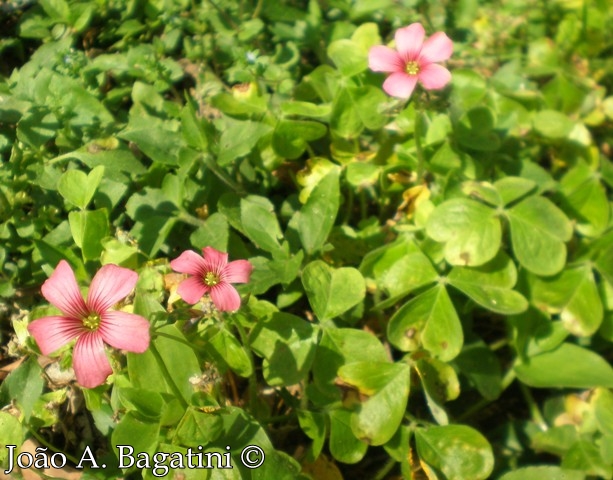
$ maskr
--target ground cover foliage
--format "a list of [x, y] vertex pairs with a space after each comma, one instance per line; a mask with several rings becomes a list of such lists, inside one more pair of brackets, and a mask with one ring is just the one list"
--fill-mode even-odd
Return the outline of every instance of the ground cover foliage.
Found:
[[[233, 469], [171, 470], [166, 478], [255, 479], [423, 478], [457, 480], [496, 478], [507, 480], [613, 478], [613, 235], [611, 215], [613, 115], [613, 6], [606, 0], [401, 1], [333, 0], [83, 1], [45, 0], [0, 4], [0, 266], [2, 362], [0, 394], [0, 461], [7, 468], [10, 445], [32, 444], [67, 455], [69, 466], [46, 475], [64, 475], [88, 446], [103, 469], [84, 468], [81, 479], [156, 478], [164, 469], [118, 467], [118, 445], [131, 445], [136, 452], [186, 452], [188, 448], [231, 455]], [[137, 286], [122, 308], [150, 321], [151, 346], [144, 354], [107, 350], [114, 372], [101, 387], [83, 388], [74, 381], [71, 346], [44, 357], [26, 327], [34, 320], [59, 313], [40, 294], [40, 288], [62, 259], [67, 261], [84, 289], [102, 265], [115, 264], [138, 272]], [[439, 91], [417, 88], [409, 100], [392, 99], [381, 88], [386, 75], [368, 70], [368, 49], [393, 41], [395, 29], [420, 21], [429, 35], [442, 30], [454, 41], [450, 85]], [[252, 264], [251, 281], [237, 286], [243, 302], [238, 312], [217, 311], [208, 297], [192, 307], [176, 294], [181, 277], [168, 263], [186, 251], [211, 247]], [[266, 461], [256, 470], [243, 466], [240, 454], [248, 444], [262, 447]]]

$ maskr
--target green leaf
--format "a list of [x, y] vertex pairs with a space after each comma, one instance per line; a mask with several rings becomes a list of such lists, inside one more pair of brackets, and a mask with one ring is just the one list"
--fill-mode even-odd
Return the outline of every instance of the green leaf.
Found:
[[581, 234], [594, 237], [603, 233], [609, 222], [610, 210], [605, 189], [599, 180], [600, 173], [591, 170], [587, 165], [581, 164], [570, 170], [561, 180], [560, 187], [565, 200], [563, 207], [577, 223], [576, 228]]
[[254, 242], [255, 246], [269, 252], [274, 252], [280, 249], [279, 240], [283, 238], [277, 217], [274, 210], [274, 205], [267, 198], [253, 195], [250, 195], [240, 200], [240, 209], [241, 221], [244, 231], [248, 238]]
[[533, 121], [533, 129], [544, 137], [551, 139], [564, 139], [569, 135], [575, 124], [566, 115], [554, 110], [543, 110], [534, 114]]
[[487, 182], [467, 181], [462, 184], [462, 192], [466, 195], [472, 198], [486, 203], [494, 207], [502, 206], [502, 200], [496, 188], [491, 183]]
[[536, 183], [532, 180], [520, 177], [504, 177], [494, 182], [494, 186], [500, 196], [503, 205], [506, 205], [519, 199], [531, 192], [536, 187]]
[[125, 387], [120, 387], [115, 390], [123, 406], [130, 410], [138, 412], [143, 417], [150, 421], [155, 421], [161, 418], [162, 411], [166, 403], [162, 395], [158, 392], [141, 389]]
[[334, 99], [330, 121], [330, 128], [338, 135], [345, 138], [354, 138], [358, 136], [365, 127], [371, 130], [379, 130], [385, 123], [386, 119], [379, 110], [380, 106], [385, 103], [387, 99], [382, 91], [372, 86], [364, 86], [360, 87], [344, 87]]
[[79, 170], [67, 170], [60, 178], [58, 186], [58, 192], [68, 201], [81, 209], [85, 209], [93, 197], [102, 179], [105, 170], [104, 166], [97, 166], [87, 174]]
[[415, 361], [415, 368], [420, 378], [423, 390], [429, 410], [439, 425], [447, 425], [449, 422], [448, 416], [443, 407], [443, 403], [457, 398], [460, 393], [460, 385], [454, 369], [449, 365], [434, 358], [428, 357], [424, 357]]
[[327, 50], [327, 54], [337, 67], [340, 72], [345, 76], [350, 77], [366, 70], [368, 66], [367, 56], [356, 43], [349, 39], [341, 39], [330, 43]]
[[465, 344], [461, 352], [454, 360], [461, 373], [467, 377], [483, 397], [490, 400], [494, 400], [499, 397], [502, 392], [502, 378], [500, 361], [488, 346], [482, 341], [478, 340]]
[[[189, 401], [193, 392], [193, 389], [190, 382], [190, 378], [201, 373], [200, 364], [193, 350], [182, 342], [186, 342], [185, 338], [176, 325], [166, 325], [156, 330], [166, 335], [157, 337], [152, 340], [160, 355], [167, 369], [173, 376], [173, 380], [185, 400]], [[133, 386], [140, 389], [158, 391], [156, 392], [174, 394], [162, 373], [154, 355], [148, 350], [141, 354], [127, 353], [128, 373]], [[166, 336], [174, 337], [177, 339], [168, 338]]]
[[111, 436], [111, 443], [113, 447], [113, 451], [119, 457], [119, 449], [116, 447], [119, 445], [132, 447], [134, 452], [142, 452], [151, 456], [156, 450], [158, 442], [158, 436], [160, 427], [159, 423], [140, 419], [135, 412], [128, 412], [122, 418], [115, 428]]
[[212, 355], [219, 365], [226, 365], [230, 368], [237, 374], [245, 378], [249, 377], [253, 372], [253, 366], [249, 357], [244, 348], [235, 336], [222, 326], [214, 325], [211, 327], [207, 328], [204, 338], [207, 342], [206, 349], [208, 353]]
[[368, 446], [366, 443], [356, 438], [351, 428], [352, 414], [348, 411], [340, 409], [329, 410], [330, 426], [330, 433], [329, 444], [330, 452], [335, 459], [341, 462], [349, 464], [354, 464], [360, 461], [366, 453]]
[[206, 219], [190, 236], [190, 243], [195, 246], [211, 246], [222, 252], [228, 251], [229, 230], [228, 223], [224, 215], [219, 212], [215, 212]]
[[490, 108], [483, 106], [479, 106], [471, 109], [464, 113], [460, 118], [456, 126], [456, 136], [460, 144], [473, 150], [482, 151], [496, 151], [500, 146], [500, 139], [498, 135], [494, 130], [496, 121], [494, 112]]
[[580, 480], [585, 480], [585, 475], [583, 472], [552, 466], [537, 466], [531, 467], [521, 468], [503, 475], [499, 480]]
[[313, 369], [314, 382], [318, 389], [331, 398], [340, 398], [340, 389], [335, 385], [335, 381], [338, 369], [345, 365], [362, 361], [365, 357], [374, 362], [388, 362], [388, 356], [382, 344], [375, 336], [364, 331], [348, 328], [329, 328], [325, 330], [317, 349]]
[[223, 422], [221, 417], [216, 411], [208, 412], [204, 412], [189, 408], [185, 413], [178, 426], [175, 433], [175, 441], [180, 444], [197, 449], [201, 445], [207, 445], [216, 440], [222, 432], [223, 426]]
[[604, 387], [613, 388], [613, 369], [607, 361], [595, 352], [570, 343], [564, 343], [555, 349], [530, 357], [527, 362], [516, 366], [515, 370], [520, 381], [532, 387], [547, 388], [587, 388]]
[[351, 428], [357, 438], [372, 445], [382, 445], [391, 439], [403, 420], [408, 400], [410, 381], [410, 366], [404, 363], [374, 362], [369, 360], [342, 366], [337, 373], [343, 382], [358, 389], [361, 401], [351, 418]]
[[300, 101], [286, 101], [281, 104], [281, 110], [284, 115], [291, 116], [300, 116], [310, 118], [325, 119], [330, 115], [331, 109], [330, 105], [324, 104], [318, 104]]
[[181, 113], [181, 129], [183, 137], [187, 145], [199, 151], [203, 152], [207, 152], [209, 142], [206, 129], [203, 120], [197, 117], [194, 107], [191, 102], [187, 102]]
[[445, 243], [445, 259], [453, 265], [478, 266], [483, 264], [494, 258], [500, 248], [501, 238], [501, 227], [496, 211], [472, 200], [458, 198], [447, 201], [438, 206], [430, 215], [426, 228], [428, 236], [437, 241]]
[[286, 285], [292, 282], [298, 275], [304, 257], [304, 253], [301, 249], [297, 254], [287, 258], [281, 255], [276, 259], [272, 260], [262, 257], [254, 257], [250, 258], [253, 268], [248, 287], [253, 295], [258, 295], [264, 293], [270, 289], [273, 285], [280, 284]]
[[462, 326], [452, 303], [444, 286], [440, 284], [413, 298], [405, 304], [393, 315], [388, 324], [387, 333], [390, 342], [402, 351], [415, 351], [421, 346], [443, 361], [448, 361], [456, 357], [462, 348], [463, 340], [463, 333]]
[[286, 385], [293, 385], [298, 383], [306, 377], [314, 360], [316, 343], [319, 331], [312, 324], [291, 314], [275, 312], [269, 320], [259, 322], [253, 330], [250, 336], [250, 345], [257, 354], [264, 357], [263, 368], [264, 377], [269, 385], [275, 386]]
[[282, 119], [276, 124], [273, 134], [272, 141], [272, 145], [276, 153], [281, 156], [290, 159], [296, 159], [302, 155], [306, 149], [308, 142], [319, 139], [326, 134], [327, 128], [322, 123], [311, 121]]
[[438, 278], [438, 274], [428, 257], [411, 241], [402, 238], [397, 241], [371, 251], [366, 254], [360, 266], [360, 271], [367, 277], [374, 278], [378, 287], [392, 297], [403, 295], [433, 282]]
[[70, 8], [68, 4], [63, 0], [40, 0], [39, 3], [44, 10], [46, 14], [54, 20], [60, 22], [68, 23], [70, 16]]
[[34, 406], [43, 390], [44, 382], [41, 369], [35, 357], [28, 358], [5, 378], [0, 386], [0, 404], [5, 405], [9, 405], [14, 401], [23, 415], [26, 422], [28, 421], [32, 412]]
[[[10, 445], [16, 445], [19, 452], [19, 448], [22, 444], [24, 439], [24, 430], [18, 418], [5, 411], [0, 411], [0, 443], [4, 447]], [[5, 447], [0, 450], [0, 465], [9, 465], [6, 461], [8, 457], [8, 451]]]
[[263, 136], [271, 132], [272, 126], [263, 123], [251, 121], [238, 121], [226, 119], [227, 124], [222, 133], [219, 142], [219, 152], [217, 162], [220, 166], [225, 166], [229, 165], [235, 160], [249, 154]]
[[604, 434], [613, 435], [613, 392], [606, 389], [596, 389], [593, 395], [594, 413], [600, 431]]
[[531, 284], [532, 301], [537, 307], [550, 313], [559, 314], [563, 325], [571, 333], [578, 336], [589, 336], [597, 331], [603, 320], [603, 307], [593, 273], [589, 265], [584, 265], [573, 268], [566, 269], [554, 277], [542, 278], [533, 277]]
[[118, 136], [123, 139], [135, 143], [142, 152], [153, 161], [168, 165], [177, 165], [180, 148], [185, 144], [180, 132], [154, 124], [146, 128], [136, 127], [138, 128], [130, 127], [120, 132]]
[[164, 244], [167, 238], [178, 219], [178, 207], [164, 194], [162, 190], [147, 187], [142, 190], [132, 195], [126, 204], [126, 212], [134, 221], [134, 225], [130, 232], [133, 237], [135, 237], [142, 251], [151, 256], [155, 255]]
[[337, 317], [362, 301], [365, 296], [365, 283], [363, 277], [357, 269], [350, 267], [345, 267], [334, 269], [322, 261], [317, 260], [307, 264], [302, 273], [302, 282], [314, 312], [321, 322]]
[[418, 428], [415, 433], [417, 452], [421, 460], [437, 471], [442, 473], [447, 480], [483, 480], [489, 478], [494, 466], [494, 459], [491, 446], [486, 439], [477, 431], [467, 426], [461, 425], [449, 425], [426, 428]]
[[313, 441], [311, 448], [311, 453], [313, 460], [320, 456], [323, 447], [327, 431], [325, 415], [321, 413], [314, 412], [306, 410], [298, 409], [297, 414], [300, 426], [305, 434]]
[[532, 196], [506, 211], [510, 225], [513, 250], [518, 261], [527, 269], [535, 274], [544, 276], [553, 275], [562, 270], [566, 261], [566, 247], [564, 243], [570, 240], [572, 233], [572, 225], [563, 213], [552, 202], [545, 198], [537, 196]]
[[339, 168], [334, 168], [326, 174], [318, 184], [314, 187], [305, 204], [292, 218], [292, 222], [297, 228], [301, 242], [307, 254], [313, 254], [322, 248], [327, 240], [336, 218], [338, 212], [340, 200]]
[[602, 478], [611, 478], [613, 475], [613, 466], [609, 463], [605, 462], [600, 453], [599, 447], [592, 441], [582, 439], [573, 445], [563, 458], [561, 466], [568, 469], [583, 471], [589, 475], [593, 475]]
[[83, 259], [88, 260], [95, 260], [99, 259], [103, 249], [102, 239], [110, 235], [108, 214], [106, 208], [90, 211], [71, 211], [68, 216], [71, 232], [76, 245], [82, 250]]
[[508, 256], [501, 252], [489, 262], [478, 267], [454, 267], [447, 277], [448, 282], [484, 308], [502, 314], [518, 314], [528, 309], [528, 302], [520, 293], [511, 289], [517, 281], [517, 272], [514, 264]]
[[454, 69], [453, 76], [453, 80], [451, 98], [451, 102], [457, 111], [462, 112], [468, 110], [474, 106], [480, 105], [488, 90], [487, 83], [483, 77], [472, 69]]

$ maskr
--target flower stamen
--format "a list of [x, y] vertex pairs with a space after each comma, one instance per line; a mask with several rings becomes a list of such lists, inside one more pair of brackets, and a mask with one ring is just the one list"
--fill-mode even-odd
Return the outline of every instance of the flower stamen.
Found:
[[204, 277], [204, 284], [210, 287], [217, 285], [220, 281], [220, 279], [219, 275], [214, 272], [207, 272]]
[[405, 70], [408, 75], [416, 75], [419, 73], [420, 69], [418, 62], [414, 61], [408, 61], [406, 65]]
[[99, 314], [95, 313], [90, 313], [87, 317], [83, 318], [82, 322], [85, 327], [92, 331], [94, 331], [98, 329], [100, 324], [101, 319]]

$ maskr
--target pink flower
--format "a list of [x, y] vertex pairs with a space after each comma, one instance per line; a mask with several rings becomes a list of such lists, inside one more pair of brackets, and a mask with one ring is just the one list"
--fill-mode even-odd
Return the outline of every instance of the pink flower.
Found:
[[103, 266], [94, 277], [85, 302], [80, 291], [73, 271], [66, 261], [62, 260], [40, 289], [44, 297], [62, 312], [62, 316], [51, 316], [38, 319], [28, 325], [29, 332], [35, 339], [43, 354], [48, 355], [72, 340], [77, 339], [73, 354], [73, 365], [77, 381], [81, 385], [87, 388], [93, 388], [103, 383], [112, 372], [104, 347], [105, 343], [115, 348], [142, 354], [148, 347], [150, 339], [148, 320], [138, 315], [109, 309], [128, 295], [137, 283], [138, 275], [134, 271], [111, 264]]
[[418, 80], [426, 90], [443, 88], [451, 79], [451, 74], [446, 68], [436, 63], [447, 60], [452, 55], [453, 43], [444, 32], [436, 32], [424, 42], [425, 32], [423, 26], [419, 23], [414, 23], [406, 27], [398, 29], [395, 34], [396, 50], [383, 46], [373, 46], [369, 52], [369, 68], [376, 72], [385, 72], [390, 74], [383, 84], [383, 90], [390, 95], [401, 98], [410, 98]]
[[195, 304], [207, 293], [209, 293], [218, 311], [234, 311], [240, 308], [241, 300], [237, 290], [230, 284], [248, 282], [253, 266], [246, 260], [238, 260], [228, 263], [228, 254], [220, 252], [212, 247], [204, 247], [203, 252], [203, 257], [192, 251], [185, 251], [177, 258], [170, 262], [170, 266], [177, 272], [186, 273], [192, 276], [180, 282], [177, 292], [188, 304]]

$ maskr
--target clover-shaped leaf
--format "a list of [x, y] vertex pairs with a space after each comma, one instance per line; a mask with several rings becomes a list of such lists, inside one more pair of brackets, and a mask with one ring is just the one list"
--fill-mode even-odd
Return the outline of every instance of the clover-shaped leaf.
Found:
[[371, 360], [345, 365], [339, 369], [338, 375], [343, 382], [358, 389], [360, 397], [364, 399], [351, 417], [351, 427], [356, 437], [373, 445], [381, 445], [387, 442], [394, 434], [398, 428], [404, 416], [408, 399], [410, 382], [410, 366], [404, 363], [372, 362]]
[[510, 225], [513, 248], [516, 257], [520, 264], [533, 273], [545, 276], [557, 274], [564, 267], [566, 260], [566, 247], [564, 243], [570, 240], [572, 233], [572, 225], [564, 213], [549, 200], [543, 197], [531, 196], [506, 211]]
[[447, 277], [448, 282], [481, 306], [497, 313], [506, 314], [517, 314], [526, 310], [528, 306], [527, 300], [518, 292], [511, 290], [517, 279], [517, 272], [515, 266], [508, 256], [501, 252], [492, 260], [480, 267], [454, 267]]
[[443, 361], [448, 361], [454, 358], [460, 352], [463, 342], [463, 333], [462, 326], [447, 292], [444, 286], [439, 284], [414, 298], [409, 301], [396, 312], [390, 320], [387, 331], [390, 342], [399, 349], [403, 351], [415, 351], [421, 346]]
[[320, 321], [328, 320], [340, 315], [359, 303], [365, 296], [365, 283], [363, 277], [357, 269], [350, 267], [346, 267], [335, 269], [329, 266], [322, 261], [317, 260], [308, 264], [303, 270], [302, 281], [310, 303], [314, 312]]
[[444, 251], [446, 260], [453, 265], [479, 266], [492, 259], [499, 250], [501, 242], [501, 226], [496, 211], [476, 201], [462, 198], [454, 198], [443, 203], [436, 208], [430, 216], [426, 227], [427, 233], [434, 240], [445, 243]]

